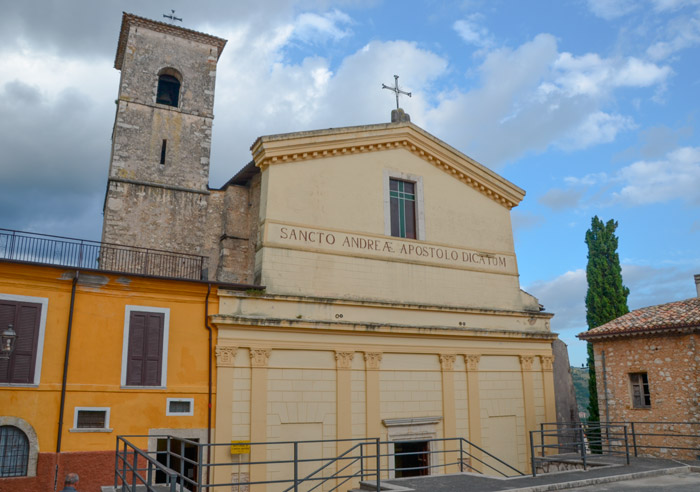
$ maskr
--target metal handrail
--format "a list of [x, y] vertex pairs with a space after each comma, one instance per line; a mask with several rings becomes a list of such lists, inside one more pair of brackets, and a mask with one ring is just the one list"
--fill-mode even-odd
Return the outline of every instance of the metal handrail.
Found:
[[[150, 435], [146, 436], [119, 436], [118, 442], [130, 443], [139, 438], [168, 439], [167, 450], [147, 453], [142, 451], [140, 455], [149, 457], [149, 462], [159, 462], [158, 471], [166, 469], [174, 473], [175, 477], [168, 476], [168, 480], [175, 480], [180, 486], [195, 487], [202, 492], [216, 487], [249, 486], [268, 484], [285, 484], [284, 492], [298, 491], [302, 484], [311, 491], [318, 490], [335, 481], [331, 488], [326, 488], [327, 492], [338, 489], [351, 480], [373, 481], [372, 488], [381, 491], [381, 482], [391, 472], [456, 467], [462, 472], [466, 469], [479, 473], [484, 473], [474, 463], [480, 463], [485, 468], [506, 477], [508, 469], [521, 477], [524, 473], [480, 447], [463, 438], [440, 438], [423, 440], [432, 443], [443, 443], [439, 448], [424, 451], [399, 453], [382, 451], [382, 445], [388, 446], [396, 441], [382, 441], [378, 438], [368, 439], [343, 439], [244, 443], [251, 447], [248, 451], [249, 461], [235, 463], [221, 463], [209, 462], [209, 457], [214, 456], [216, 447], [230, 446], [229, 442], [208, 444], [189, 439], [184, 439], [166, 435]], [[255, 466], [268, 464], [286, 465], [293, 464], [293, 476], [276, 479], [252, 480], [250, 475], [244, 480], [221, 483], [204, 483], [203, 477], [210, 475], [207, 471], [215, 468], [236, 466], [240, 472], [251, 473]], [[446, 456], [439, 462], [435, 461], [424, 466], [397, 468], [382, 468], [382, 460], [391, 456], [439, 455]], [[350, 447], [334, 457], [302, 457], [300, 451], [301, 445], [319, 443], [324, 444], [348, 442]], [[286, 446], [291, 446], [294, 455], [289, 459], [268, 460], [250, 459], [254, 455], [253, 448], [257, 446]], [[313, 472], [300, 476], [299, 466], [305, 463], [319, 463]], [[186, 458], [184, 450], [186, 446], [197, 446], [197, 459]], [[117, 458], [115, 481], [127, 475], [127, 470], [119, 470], [124, 461]], [[186, 466], [197, 467], [197, 476], [191, 478], [184, 475]], [[174, 460], [179, 464], [179, 470], [171, 470]], [[173, 446], [171, 440], [179, 440], [179, 446]], [[491, 465], [488, 460], [495, 462], [496, 466]], [[456, 460], [448, 457], [458, 455]]]
[[158, 249], [144, 248], [44, 234], [0, 228], [0, 259], [30, 263], [122, 273], [139, 274], [158, 277], [198, 280], [202, 279], [205, 262], [205, 256], [173, 252]]
[[[530, 441], [531, 471], [533, 476], [537, 476], [537, 467], [538, 463], [561, 461], [561, 456], [547, 457], [545, 451], [555, 449], [558, 455], [562, 449], [568, 449], [573, 447], [576, 454], [580, 455], [584, 471], [588, 468], [588, 455], [597, 455], [624, 456], [627, 464], [630, 464], [629, 434], [626, 424], [598, 423], [581, 423], [577, 422], [569, 423], [558, 423], [540, 423], [540, 430], [533, 430], [529, 431]], [[561, 444], [564, 433], [568, 431], [565, 442]], [[556, 444], [547, 444], [546, 441], [556, 440]], [[536, 436], [539, 436], [539, 444], [536, 444]], [[552, 430], [545, 428], [549, 426], [555, 426]], [[538, 457], [537, 450], [541, 451]]]
[[[117, 441], [115, 459], [115, 466], [114, 491], [120, 490], [123, 492], [135, 492], [138, 485], [143, 485], [148, 492], [155, 492], [155, 475], [154, 471], [159, 471], [165, 474], [167, 478], [166, 484], [170, 486], [170, 492], [176, 492], [179, 474], [175, 471], [159, 462], [148, 453], [138, 448], [132, 443], [121, 436], [117, 436]], [[146, 461], [146, 467], [141, 467], [138, 466], [139, 458]], [[123, 453], [120, 453], [120, 442], [123, 442]], [[140, 475], [143, 470], [147, 472], [146, 477]], [[129, 463], [129, 456], [133, 456], [133, 462]], [[131, 485], [129, 485], [128, 475], [131, 475]]]

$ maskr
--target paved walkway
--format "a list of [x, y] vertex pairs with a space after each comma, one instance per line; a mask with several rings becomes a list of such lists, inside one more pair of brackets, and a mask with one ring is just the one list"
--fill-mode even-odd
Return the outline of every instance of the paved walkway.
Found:
[[698, 492], [700, 489], [700, 473], [696, 472], [685, 472], [680, 473], [640, 479], [593, 485], [586, 487], [570, 489], [569, 490], [581, 492], [594, 492], [651, 491], [653, 490], [660, 491], [687, 492]]
[[[700, 490], [700, 470], [696, 461], [695, 467], [675, 461], [650, 458], [632, 458], [630, 465], [625, 465], [619, 458], [608, 457], [604, 460], [607, 466], [592, 467], [585, 471], [579, 470], [513, 478], [493, 478], [469, 473], [397, 479], [382, 482], [383, 490], [427, 492], [461, 492], [465, 491], [496, 492], [500, 491], [539, 492], [554, 490], [610, 491], [621, 490], [645, 490], [647, 484], [652, 484], [647, 489], [683, 491], [690, 490], [696, 492]], [[622, 481], [627, 481], [623, 486]]]

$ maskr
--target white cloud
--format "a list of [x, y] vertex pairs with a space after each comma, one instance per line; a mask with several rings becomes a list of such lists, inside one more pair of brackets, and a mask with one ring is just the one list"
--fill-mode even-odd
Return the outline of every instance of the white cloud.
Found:
[[585, 148], [596, 144], [612, 142], [620, 131], [632, 129], [636, 127], [632, 118], [615, 114], [611, 115], [601, 111], [597, 111], [588, 115], [577, 127], [573, 129], [560, 141], [560, 145], [564, 148], [572, 150]]
[[574, 186], [590, 186], [594, 185], [598, 183], [607, 181], [608, 177], [604, 171], [599, 173], [591, 173], [584, 176], [580, 178], [576, 177], [565, 177], [564, 180], [567, 184]]
[[664, 25], [661, 36], [663, 39], [652, 44], [647, 50], [647, 55], [653, 60], [662, 60], [681, 50], [692, 46], [700, 42], [700, 10], [695, 10], [694, 12], [683, 15], [679, 15], [668, 22]]
[[587, 286], [585, 269], [568, 271], [550, 280], [544, 281], [538, 281], [523, 288], [528, 292], [536, 296], [549, 312], [555, 313], [552, 323], [552, 330], [556, 331], [568, 329], [579, 329], [583, 332], [586, 328], [585, 301]]
[[679, 199], [695, 204], [700, 204], [700, 147], [683, 147], [670, 152], [664, 160], [648, 161], [638, 161], [620, 170], [615, 178], [623, 183], [622, 189], [614, 195], [617, 200], [629, 205], [639, 205], [663, 202], [675, 199]]
[[83, 94], [96, 101], [107, 101], [116, 97], [118, 87], [119, 73], [112, 68], [113, 61], [105, 59], [95, 60], [63, 57], [49, 52], [26, 49], [15, 53], [7, 53], [0, 57], [0, 87], [8, 83], [18, 80], [22, 83], [36, 88], [43, 98], [54, 101], [65, 91], [69, 89], [79, 90]]
[[467, 18], [455, 21], [453, 28], [462, 39], [469, 44], [472, 44], [480, 48], [491, 48], [495, 43], [493, 37], [483, 25], [483, 16], [478, 14], [473, 14]]
[[[536, 296], [541, 304], [545, 305], [546, 311], [554, 313], [551, 323], [552, 331], [559, 333], [561, 339], [567, 343], [570, 357], [575, 365], [584, 361], [586, 344], [574, 337], [579, 333], [587, 330], [585, 302], [587, 284], [585, 268], [568, 271], [550, 280], [538, 281], [523, 288]], [[689, 259], [681, 266], [655, 267], [638, 264], [622, 263], [623, 282], [630, 290], [628, 304], [631, 310], [693, 297], [695, 293], [693, 275], [700, 264], [697, 259]]]
[[588, 0], [588, 4], [591, 11], [596, 15], [607, 20], [612, 20], [630, 13], [636, 9], [639, 5], [635, 0]]
[[578, 56], [565, 52], [558, 52], [555, 38], [547, 34], [542, 34], [514, 49], [504, 47], [485, 52], [484, 61], [477, 69], [480, 84], [468, 92], [455, 91], [443, 94], [437, 107], [430, 109], [425, 118], [427, 128], [449, 141], [457, 142], [458, 147], [489, 166], [496, 167], [527, 152], [542, 151], [553, 144], [567, 150], [580, 149], [615, 140], [620, 133], [636, 127], [631, 116], [606, 112], [603, 108], [612, 101], [616, 90], [627, 87], [662, 87], [672, 72], [670, 67], [657, 65], [631, 57], [604, 58], [594, 53]]
[[700, 0], [651, 0], [655, 11], [660, 12], [671, 10], [676, 10], [685, 6], [698, 5], [700, 4]]
[[349, 28], [343, 27], [352, 24], [352, 19], [346, 14], [336, 9], [332, 11], [319, 14], [309, 12], [300, 14], [296, 19], [294, 23], [293, 32], [294, 37], [308, 43], [322, 42], [329, 39], [336, 41], [352, 34]]
[[597, 54], [591, 53], [578, 57], [564, 51], [558, 58], [554, 64], [554, 68], [558, 75], [552, 83], [543, 89], [549, 92], [557, 89], [570, 96], [583, 95], [594, 97], [605, 96], [613, 89], [623, 87], [647, 87], [664, 82], [672, 72], [671, 68], [667, 66], [660, 66], [631, 57], [626, 59], [620, 58], [602, 58]]

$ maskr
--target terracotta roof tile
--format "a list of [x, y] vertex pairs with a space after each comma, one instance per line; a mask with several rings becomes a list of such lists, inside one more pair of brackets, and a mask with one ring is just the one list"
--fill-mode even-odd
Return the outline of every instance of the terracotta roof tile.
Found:
[[695, 298], [642, 308], [633, 311], [596, 328], [579, 334], [578, 338], [583, 340], [614, 336], [621, 336], [661, 331], [673, 331], [678, 329], [695, 328], [700, 328], [700, 298]]

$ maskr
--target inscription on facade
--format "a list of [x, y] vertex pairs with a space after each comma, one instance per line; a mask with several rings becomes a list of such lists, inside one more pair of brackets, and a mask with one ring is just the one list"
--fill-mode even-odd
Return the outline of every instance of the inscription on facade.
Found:
[[486, 253], [425, 243], [421, 244], [414, 241], [405, 241], [393, 237], [382, 238], [314, 229], [270, 223], [267, 238], [269, 242], [287, 246], [304, 246], [330, 252], [354, 253], [363, 256], [433, 263], [444, 266], [481, 269], [506, 273], [516, 273], [514, 256]]

